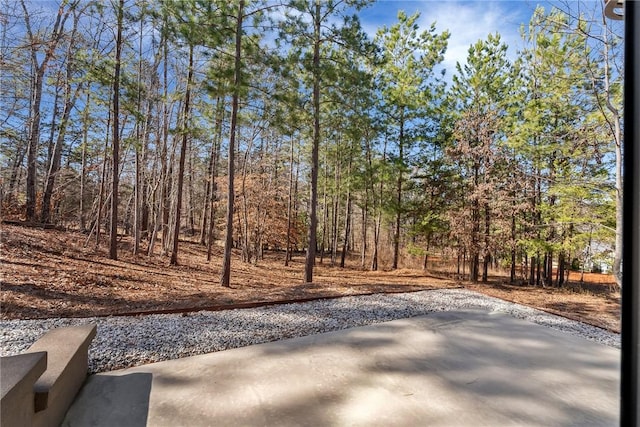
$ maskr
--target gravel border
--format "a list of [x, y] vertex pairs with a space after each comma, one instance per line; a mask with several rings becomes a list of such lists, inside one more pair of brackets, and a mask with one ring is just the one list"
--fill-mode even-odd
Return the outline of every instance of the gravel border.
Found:
[[620, 335], [597, 327], [551, 314], [529, 307], [509, 302], [464, 289], [447, 289], [395, 294], [376, 294], [254, 308], [208, 312], [204, 311], [181, 314], [150, 315], [130, 317], [72, 318], [0, 321], [0, 356], [11, 355], [24, 351], [38, 338], [48, 330], [56, 327], [89, 323], [97, 323], [97, 335], [89, 349], [89, 368], [92, 373], [108, 371], [161, 361], [285, 339], [310, 335], [427, 314], [433, 312], [466, 309], [482, 309], [502, 313], [575, 335], [612, 347], [620, 348]]

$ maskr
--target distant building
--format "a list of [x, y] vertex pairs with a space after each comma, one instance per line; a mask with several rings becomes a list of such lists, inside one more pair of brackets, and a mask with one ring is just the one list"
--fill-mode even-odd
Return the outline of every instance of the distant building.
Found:
[[614, 258], [614, 248], [612, 244], [598, 241], [594, 241], [589, 245], [585, 246], [581, 255], [581, 258], [583, 265], [585, 271], [597, 272], [607, 274], [611, 274]]

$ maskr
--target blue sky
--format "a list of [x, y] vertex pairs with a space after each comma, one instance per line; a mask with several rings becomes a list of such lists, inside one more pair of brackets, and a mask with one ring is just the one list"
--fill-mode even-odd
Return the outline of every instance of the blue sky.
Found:
[[446, 69], [449, 79], [455, 72], [455, 62], [465, 62], [469, 46], [480, 39], [484, 39], [490, 33], [498, 32], [509, 47], [509, 57], [514, 58], [521, 45], [519, 31], [521, 23], [527, 24], [538, 2], [547, 9], [551, 7], [548, 1], [535, 1], [529, 0], [509, 1], [505, 0], [497, 1], [413, 0], [379, 0], [371, 6], [358, 12], [364, 29], [371, 36], [375, 35], [376, 29], [383, 25], [392, 26], [397, 20], [397, 10], [403, 10], [410, 15], [417, 11], [421, 12], [420, 27], [427, 29], [435, 20], [438, 33], [447, 29], [451, 32], [448, 47], [443, 65]]

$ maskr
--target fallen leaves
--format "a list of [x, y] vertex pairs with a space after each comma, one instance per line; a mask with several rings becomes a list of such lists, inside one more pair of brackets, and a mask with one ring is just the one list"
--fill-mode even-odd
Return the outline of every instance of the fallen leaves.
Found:
[[95, 249], [93, 243], [85, 248], [86, 235], [73, 231], [47, 230], [3, 224], [0, 233], [0, 317], [5, 319], [61, 317], [84, 317], [168, 310], [196, 310], [206, 308], [223, 308], [256, 303], [385, 292], [400, 292], [464, 286], [489, 295], [554, 312], [613, 330], [619, 330], [619, 294], [611, 290], [606, 278], [595, 276], [587, 279], [596, 284], [595, 291], [580, 292], [561, 289], [509, 286], [495, 282], [491, 284], [466, 284], [425, 274], [422, 270], [404, 268], [393, 271], [361, 271], [358, 256], [354, 256], [345, 269], [318, 263], [314, 272], [314, 284], [302, 283], [304, 255], [298, 253], [288, 267], [284, 267], [284, 252], [267, 252], [264, 260], [255, 265], [241, 262], [236, 253], [233, 258], [231, 288], [223, 288], [219, 284], [221, 248], [215, 247], [212, 262], [206, 262], [206, 248], [191, 241], [180, 241], [179, 266], [170, 266], [167, 257], [132, 255], [130, 238], [122, 237], [118, 261], [109, 260], [106, 244]]

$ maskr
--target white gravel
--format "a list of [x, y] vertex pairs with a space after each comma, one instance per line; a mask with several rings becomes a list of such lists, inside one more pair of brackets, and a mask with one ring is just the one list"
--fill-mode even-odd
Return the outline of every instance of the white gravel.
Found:
[[40, 319], [36, 320], [10, 320], [0, 321], [0, 356], [13, 355], [25, 350], [46, 331], [56, 327], [89, 323], [97, 323], [97, 335], [89, 350], [89, 367], [92, 372], [102, 372], [149, 363], [295, 337], [303, 336], [427, 314], [431, 312], [474, 308], [503, 313], [575, 335], [613, 347], [620, 348], [620, 335], [589, 325], [550, 314], [525, 306], [504, 301], [467, 290], [449, 289], [397, 294], [379, 294], [255, 308], [210, 312], [203, 311], [185, 314], [152, 315], [129, 317]]

